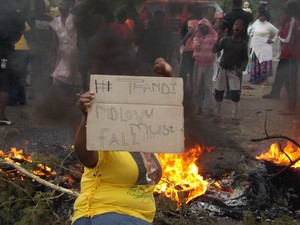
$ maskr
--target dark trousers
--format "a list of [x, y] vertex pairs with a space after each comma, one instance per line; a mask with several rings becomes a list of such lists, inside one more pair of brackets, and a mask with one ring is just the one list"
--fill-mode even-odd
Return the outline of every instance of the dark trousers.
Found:
[[29, 52], [25, 50], [16, 50], [13, 55], [13, 59], [12, 76], [12, 85], [9, 93], [9, 97], [8, 104], [14, 105], [17, 104], [26, 104], [26, 80], [28, 73], [27, 66], [28, 68], [29, 60]]
[[[187, 74], [191, 75], [190, 76], [190, 80], [192, 83], [193, 79], [193, 72], [194, 68], [195, 60], [193, 57], [193, 51], [186, 51], [182, 53], [182, 59], [180, 71], [180, 77], [182, 77], [184, 82], [184, 86], [186, 87]], [[191, 82], [188, 86], [192, 86]]]
[[299, 60], [291, 59], [280, 59], [280, 60], [277, 67], [275, 79], [274, 84], [273, 82], [272, 88], [271, 95], [278, 96], [280, 96], [281, 89], [284, 85], [286, 89], [288, 98], [288, 107], [293, 110], [294, 110], [295, 106], [296, 106], [297, 94], [297, 76], [299, 64]]

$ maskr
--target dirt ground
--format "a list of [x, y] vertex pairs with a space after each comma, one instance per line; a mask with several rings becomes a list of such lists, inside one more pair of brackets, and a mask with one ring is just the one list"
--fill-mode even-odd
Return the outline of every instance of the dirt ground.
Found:
[[[283, 87], [280, 100], [263, 99], [262, 95], [270, 93], [273, 81], [275, 76], [269, 78], [268, 84], [260, 85], [252, 85], [248, 83], [249, 76], [244, 76], [242, 94], [240, 104], [240, 125], [237, 126], [232, 124], [230, 119], [231, 111], [231, 100], [224, 100], [224, 116], [220, 124], [214, 124], [211, 118], [204, 116], [197, 118], [199, 122], [200, 138], [203, 134], [204, 141], [208, 141], [208, 145], [215, 147], [213, 151], [205, 155], [201, 161], [204, 171], [215, 174], [220, 174], [227, 170], [235, 169], [243, 155], [244, 156], [255, 157], [261, 153], [268, 151], [271, 144], [280, 141], [285, 144], [286, 140], [273, 140], [258, 142], [257, 143], [250, 140], [266, 137], [266, 132], [270, 135], [285, 135], [299, 141], [300, 133], [300, 108], [298, 103], [297, 115], [282, 116], [277, 112], [287, 107], [286, 98], [286, 94]], [[275, 70], [277, 62], [275, 62], [274, 68]]]

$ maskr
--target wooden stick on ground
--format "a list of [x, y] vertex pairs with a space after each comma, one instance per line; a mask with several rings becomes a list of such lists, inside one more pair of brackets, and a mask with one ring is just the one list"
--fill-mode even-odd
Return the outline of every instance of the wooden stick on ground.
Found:
[[39, 183], [57, 191], [68, 194], [69, 195], [77, 198], [79, 194], [79, 193], [73, 190], [67, 189], [51, 183], [45, 180], [44, 180], [33, 174], [28, 171], [20, 166], [12, 162], [4, 160], [5, 159], [0, 159], [0, 164], [10, 166], [14, 168], [28, 177], [34, 180]]

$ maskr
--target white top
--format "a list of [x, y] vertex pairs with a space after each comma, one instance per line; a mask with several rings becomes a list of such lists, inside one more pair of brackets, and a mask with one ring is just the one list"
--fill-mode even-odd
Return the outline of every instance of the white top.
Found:
[[252, 38], [251, 42], [251, 46], [258, 59], [260, 63], [265, 61], [269, 61], [273, 59], [273, 45], [268, 43], [267, 44], [268, 39], [274, 40], [276, 37], [278, 33], [278, 29], [268, 21], [261, 22], [260, 20], [256, 20], [252, 26], [253, 37]]

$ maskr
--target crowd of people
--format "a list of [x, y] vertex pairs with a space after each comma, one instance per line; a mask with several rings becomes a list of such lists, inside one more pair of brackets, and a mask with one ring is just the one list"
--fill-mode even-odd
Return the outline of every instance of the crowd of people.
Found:
[[[222, 19], [213, 17], [216, 11], [214, 7], [202, 8], [196, 4], [192, 13], [185, 22], [176, 16], [176, 11], [170, 10], [170, 18], [166, 18], [165, 12], [158, 10], [149, 15], [145, 22], [140, 21], [138, 13], [131, 2], [114, 13], [109, 2], [104, 0], [59, 0], [56, 5], [51, 5], [48, 0], [34, 0], [32, 5], [28, 0], [0, 0], [0, 124], [5, 126], [13, 123], [5, 116], [6, 105], [15, 106], [27, 104], [27, 99], [36, 97], [51, 88], [60, 89], [62, 94], [60, 97], [72, 102], [75, 95], [80, 95], [77, 103], [84, 116], [75, 137], [74, 151], [85, 168], [81, 184], [81, 193], [74, 206], [73, 225], [104, 224], [148, 225], [152, 223], [155, 212], [155, 205], [153, 197], [153, 191], [161, 176], [161, 168], [155, 154], [144, 153], [86, 151], [86, 129], [87, 113], [95, 95], [89, 92], [89, 74], [108, 74], [144, 76], [179, 76], [183, 78], [185, 90], [185, 107], [190, 100], [194, 105], [192, 114], [201, 114], [207, 109], [209, 114], [214, 116], [214, 122], [220, 123], [222, 115], [222, 103], [225, 96], [232, 100], [232, 124], [239, 125], [239, 105], [243, 72], [250, 68], [250, 84], [262, 84], [272, 75], [273, 45], [276, 38], [280, 39], [281, 52], [271, 93], [262, 97], [268, 99], [279, 99], [282, 86], [286, 87], [288, 99], [288, 107], [281, 114], [290, 115], [295, 113], [297, 100], [297, 77], [300, 55], [300, 21], [298, 15], [299, 3], [294, 0], [288, 0], [277, 29], [272, 23], [267, 1], [260, 1], [258, 9], [251, 9], [248, 2], [240, 0], [232, 0], [232, 8]], [[257, 10], [258, 19], [253, 22], [253, 11]], [[171, 70], [180, 64], [177, 74]], [[30, 93], [26, 93], [26, 85], [31, 85]], [[191, 91], [192, 95], [187, 95], [187, 91]]]
[[[114, 13], [107, 1], [67, 0], [52, 1], [44, 0], [20, 0], [13, 3], [6, 0], [1, 0], [1, 24], [2, 30], [0, 48], [4, 50], [1, 57], [1, 73], [6, 74], [1, 76], [0, 103], [0, 125], [8, 125], [12, 123], [5, 115], [6, 105], [14, 106], [25, 105], [28, 99], [32, 99], [52, 86], [63, 91], [63, 95], [69, 101], [73, 101], [75, 93], [82, 93], [88, 89], [89, 74], [93, 73], [118, 74], [132, 74], [145, 76], [154, 75], [153, 70], [154, 61], [158, 58], [164, 58], [183, 79], [185, 85], [192, 88], [193, 112], [200, 115], [205, 109], [212, 115], [216, 115], [215, 122], [220, 122], [220, 103], [224, 97], [231, 98], [234, 103], [234, 112], [232, 116], [234, 123], [238, 125], [238, 104], [240, 97], [242, 76], [234, 74], [233, 78], [239, 80], [240, 84], [233, 84], [230, 75], [234, 69], [238, 74], [245, 70], [249, 72], [251, 84], [260, 84], [268, 81], [268, 77], [272, 76], [273, 44], [276, 38], [280, 39], [281, 47], [281, 58], [276, 73], [276, 79], [271, 93], [263, 98], [279, 98], [281, 86], [287, 85], [286, 76], [279, 76], [286, 71], [291, 71], [290, 83], [288, 93], [290, 97], [289, 111], [283, 114], [291, 114], [295, 112], [296, 87], [292, 86], [295, 82], [298, 65], [298, 19], [296, 11], [299, 7], [296, 0], [288, 0], [277, 29], [272, 23], [267, 1], [260, 1], [257, 9], [252, 9], [247, 1], [232, 0], [232, 9], [222, 19], [214, 17], [216, 10], [212, 5], [204, 8], [196, 4], [191, 15], [184, 21], [176, 15], [176, 10], [171, 8], [167, 19], [164, 12], [159, 10], [148, 14], [148, 19], [144, 21], [139, 21], [139, 14], [131, 2]], [[247, 46], [247, 53], [235, 60], [232, 54], [236, 54], [234, 45], [226, 46], [225, 38], [233, 37], [236, 30], [240, 31], [241, 41], [245, 42], [239, 48]], [[225, 87], [219, 85], [224, 73]], [[242, 21], [237, 27], [233, 26], [238, 18]], [[257, 19], [253, 22], [253, 14], [256, 10]], [[11, 17], [12, 13], [18, 14], [15, 18]], [[31, 91], [26, 92], [28, 84]], [[294, 66], [289, 66], [291, 61]]]

